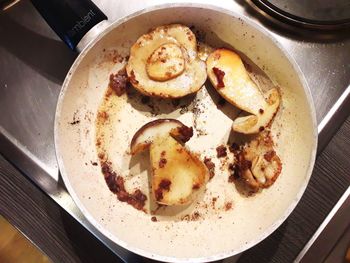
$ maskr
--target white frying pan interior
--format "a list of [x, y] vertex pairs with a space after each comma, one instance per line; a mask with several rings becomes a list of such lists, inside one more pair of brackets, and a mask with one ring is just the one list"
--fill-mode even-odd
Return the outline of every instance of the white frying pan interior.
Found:
[[[82, 52], [70, 70], [64, 83], [58, 102], [55, 124], [55, 142], [60, 171], [69, 192], [78, 206], [89, 221], [107, 237], [124, 248], [141, 255], [163, 261], [192, 262], [213, 261], [237, 254], [253, 246], [268, 236], [286, 219], [302, 196], [310, 177], [315, 158], [317, 138], [315, 112], [310, 94], [303, 76], [295, 63], [287, 53], [262, 27], [237, 14], [211, 6], [182, 4], [162, 6], [143, 11], [114, 23]], [[126, 204], [118, 201], [115, 195], [109, 191], [99, 167], [90, 164], [98, 159], [95, 144], [95, 121], [97, 112], [108, 84], [109, 74], [116, 71], [121, 65], [113, 63], [109, 54], [113, 50], [124, 56], [128, 54], [129, 48], [136, 39], [153, 27], [172, 23], [181, 23], [206, 32], [206, 43], [219, 47], [224, 42], [245, 54], [269, 76], [282, 90], [282, 107], [272, 128], [277, 145], [277, 152], [281, 157], [283, 164], [282, 173], [273, 186], [252, 197], [247, 197], [240, 195], [233, 184], [227, 183], [227, 175], [220, 171], [208, 185], [208, 192], [202, 197], [204, 201], [218, 195], [217, 207], [223, 206], [228, 201], [232, 203], [233, 208], [227, 211], [208, 208], [207, 212], [203, 211], [200, 219], [195, 221], [177, 220], [171, 215], [160, 216], [159, 222], [151, 222], [151, 215], [141, 212]], [[125, 153], [134, 132], [143, 124], [155, 118], [137, 110], [121, 99], [116, 111], [125, 124], [114, 127], [115, 135], [108, 139], [112, 159], [124, 172], [128, 172], [128, 158]], [[206, 126], [210, 131], [210, 135], [204, 138], [193, 138], [187, 145], [194, 150], [209, 152], [217, 145], [224, 142], [229, 137], [231, 120], [208, 101]], [[191, 115], [174, 112], [160, 117], [176, 117], [191, 126]], [[147, 173], [136, 164], [132, 172], [139, 171], [138, 179], [145, 184], [143, 188], [147, 190]], [[71, 125], [73, 120], [79, 120], [79, 124]], [[191, 205], [186, 211], [191, 213]]]

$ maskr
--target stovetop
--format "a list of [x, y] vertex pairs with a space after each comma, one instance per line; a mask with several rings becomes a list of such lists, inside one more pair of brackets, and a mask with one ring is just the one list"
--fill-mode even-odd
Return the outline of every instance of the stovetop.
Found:
[[347, 0], [304, 0], [248, 0], [259, 7], [260, 11], [282, 20], [287, 23], [291, 23], [303, 27], [317, 28], [321, 30], [332, 28], [332, 29], [339, 28], [350, 29], [350, 2]]
[[[77, 55], [65, 46], [45, 23], [28, 1], [21, 1], [20, 3], [0, 14], [0, 95], [0, 152], [54, 200], [110, 248], [124, 259], [128, 257], [129, 253], [105, 238], [84, 218], [65, 189], [60, 177], [55, 155], [53, 136], [54, 116], [57, 99], [65, 76]], [[243, 0], [231, 0], [221, 1], [199, 0], [193, 2], [211, 4], [226, 8], [236, 12], [243, 13], [252, 19], [264, 25], [270, 32], [288, 51], [297, 62], [304, 74], [310, 87], [316, 108], [320, 137], [320, 151], [326, 144], [346, 115], [344, 106], [349, 105], [350, 55], [350, 34], [345, 31], [329, 32], [322, 32], [306, 30], [291, 26], [286, 26], [262, 15]], [[133, 12], [151, 6], [166, 2], [159, 0], [145, 1], [131, 0], [125, 1], [105, 0], [93, 1], [105, 12], [111, 22]], [[182, 1], [165, 1], [170, 2], [184, 2]]]

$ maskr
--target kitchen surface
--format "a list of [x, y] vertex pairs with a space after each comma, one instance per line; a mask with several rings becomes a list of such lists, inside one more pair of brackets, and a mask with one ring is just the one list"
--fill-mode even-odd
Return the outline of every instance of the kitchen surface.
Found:
[[[55, 262], [95, 262], [102, 257], [105, 262], [120, 260], [126, 262], [147, 261], [111, 242], [84, 218], [65, 188], [59, 173], [54, 148], [53, 127], [57, 99], [66, 74], [78, 54], [68, 49], [48, 26], [29, 1], [22, 1], [0, 13], [0, 92], [0, 109], [2, 113], [0, 118], [0, 213]], [[262, 262], [337, 262], [336, 259], [344, 258], [349, 242], [350, 213], [349, 206], [350, 164], [348, 160], [350, 153], [350, 44], [349, 9], [344, 8], [342, 14], [326, 21], [322, 15], [309, 17], [304, 21], [296, 18], [303, 13], [284, 3], [277, 9], [263, 1], [228, 0], [224, 1], [190, 1], [195, 3], [215, 5], [245, 15], [265, 27], [289, 53], [296, 61], [304, 75], [311, 91], [316, 110], [319, 136], [318, 156], [311, 180], [299, 204], [285, 222], [269, 237], [254, 247], [237, 256], [223, 260], [223, 262], [256, 262], [257, 257]], [[178, 1], [130, 1], [94, 0], [95, 4], [107, 15], [108, 20], [112, 22], [136, 11], [159, 4], [182, 2]], [[92, 247], [96, 248], [93, 253], [88, 249]], [[269, 1], [277, 5], [276, 1]]]
[[51, 262], [48, 257], [43, 254], [30, 240], [26, 239], [24, 235], [2, 217], [0, 215], [0, 227], [1, 231], [0, 238], [0, 262], [10, 262], [14, 263], [19, 262], [28, 262], [47, 263]]

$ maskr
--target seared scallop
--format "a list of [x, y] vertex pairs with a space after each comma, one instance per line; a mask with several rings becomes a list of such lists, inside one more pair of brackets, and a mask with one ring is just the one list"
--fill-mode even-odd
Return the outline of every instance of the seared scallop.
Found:
[[203, 85], [207, 77], [206, 70], [206, 64], [197, 57], [197, 43], [196, 38], [192, 31], [186, 26], [178, 24], [161, 26], [140, 37], [131, 48], [129, 61], [126, 67], [131, 84], [142, 93], [149, 96], [154, 96], [168, 98], [178, 98], [198, 91]]
[[149, 149], [152, 172], [152, 191], [155, 199], [159, 204], [168, 205], [180, 205], [188, 203], [194, 199], [195, 195], [205, 184], [209, 176], [209, 172], [204, 163], [200, 160], [198, 156], [187, 149], [182, 144], [190, 139], [193, 134], [193, 130], [176, 120], [170, 119], [161, 119], [149, 123], [140, 128], [135, 134], [131, 143], [131, 153], [135, 154], [143, 150]]
[[272, 121], [279, 107], [280, 101], [280, 97], [278, 89], [274, 88], [268, 91], [267, 94], [263, 94], [255, 83], [250, 78], [239, 55], [232, 51], [227, 49], [218, 49], [210, 54], [206, 62], [208, 76], [211, 82], [220, 95], [233, 105], [252, 115], [241, 117], [234, 120], [232, 127], [234, 131], [247, 134], [257, 133], [265, 129]]

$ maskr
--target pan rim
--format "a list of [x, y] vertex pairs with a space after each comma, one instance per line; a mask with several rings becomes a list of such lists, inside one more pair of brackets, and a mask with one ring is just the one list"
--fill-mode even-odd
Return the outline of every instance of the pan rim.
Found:
[[[316, 113], [310, 89], [304, 75], [295, 60], [274, 36], [260, 24], [244, 14], [240, 14], [229, 9], [208, 4], [190, 3], [168, 3], [145, 8], [117, 20], [112, 23], [100, 34], [85, 47], [74, 62], [67, 74], [63, 84], [58, 98], [55, 115], [54, 128], [54, 138], [56, 158], [61, 175], [65, 185], [69, 193], [77, 206], [87, 220], [100, 232], [111, 241], [129, 251], [145, 257], [157, 260], [169, 262], [207, 262], [219, 260], [239, 254], [256, 245], [273, 233], [289, 216], [299, 202], [307, 186], [311, 176], [315, 162], [318, 137], [317, 128]], [[272, 41], [288, 60], [300, 79], [308, 105], [311, 117], [313, 138], [312, 147], [308, 169], [305, 175], [305, 179], [293, 201], [284, 212], [281, 217], [266, 229], [261, 235], [247, 243], [242, 245], [237, 249], [222, 252], [212, 256], [192, 258], [180, 258], [158, 255], [136, 247], [131, 246], [111, 233], [96, 220], [85, 207], [71, 185], [68, 174], [66, 173], [61, 154], [59, 138], [58, 134], [60, 114], [62, 110], [62, 106], [66, 91], [68, 89], [70, 81], [80, 63], [88, 52], [93, 48], [96, 43], [116, 27], [129, 20], [142, 14], [153, 11], [173, 8], [176, 7], [200, 8], [208, 9], [226, 14], [232, 17], [241, 19], [250, 26], [258, 30], [264, 35]]]

